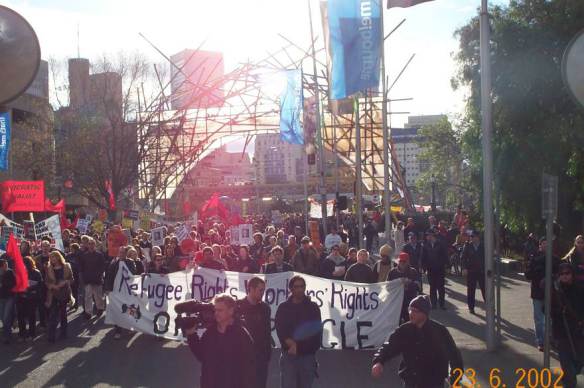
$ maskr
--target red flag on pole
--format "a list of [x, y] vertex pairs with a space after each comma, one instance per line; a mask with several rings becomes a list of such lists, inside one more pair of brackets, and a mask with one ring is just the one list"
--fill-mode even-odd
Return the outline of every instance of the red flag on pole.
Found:
[[28, 274], [25, 266], [23, 260], [21, 253], [16, 240], [13, 234], [14, 233], [10, 233], [9, 239], [7, 245], [7, 249], [6, 253], [14, 262], [14, 272], [16, 279], [16, 284], [12, 290], [14, 292], [24, 292], [28, 287]]
[[113, 191], [112, 186], [111, 180], [107, 180], [105, 183], [105, 185], [108, 195], [108, 202], [110, 210], [115, 210], [115, 199]]
[[387, 8], [400, 7], [404, 8], [413, 6], [422, 3], [430, 1], [434, 1], [432, 0], [388, 0], [387, 4]]

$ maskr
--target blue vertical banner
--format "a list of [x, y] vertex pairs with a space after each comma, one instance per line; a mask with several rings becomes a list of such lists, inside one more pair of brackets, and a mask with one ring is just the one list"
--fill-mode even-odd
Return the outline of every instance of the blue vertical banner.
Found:
[[11, 129], [10, 116], [10, 112], [0, 112], [0, 170], [4, 171], [8, 170], [8, 157], [10, 145], [10, 135]]
[[330, 47], [332, 63], [331, 76], [329, 88], [330, 92], [330, 98], [335, 100], [349, 97], [353, 94], [367, 89], [379, 87], [380, 73], [381, 33], [381, 0], [328, 0], [328, 18]]
[[303, 114], [303, 99], [302, 76], [301, 70], [297, 69], [295, 70], [289, 70], [285, 71], [286, 83], [286, 87], [283, 91], [280, 97], [280, 133], [282, 141], [294, 144], [304, 144], [303, 129], [301, 121]]

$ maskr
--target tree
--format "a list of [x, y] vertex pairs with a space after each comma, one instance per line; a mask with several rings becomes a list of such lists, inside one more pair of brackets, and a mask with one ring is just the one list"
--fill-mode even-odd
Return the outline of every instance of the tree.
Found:
[[468, 184], [464, 175], [464, 157], [461, 144], [461, 133], [453, 128], [448, 118], [443, 117], [440, 122], [433, 125], [422, 126], [418, 133], [419, 138], [418, 142], [421, 151], [418, 157], [421, 164], [427, 166], [418, 179], [417, 185], [429, 193], [432, 177], [434, 177], [438, 196], [446, 206], [452, 208], [462, 203], [464, 198], [474, 191], [474, 187]]
[[[584, 159], [581, 152], [584, 147], [584, 110], [572, 100], [562, 81], [561, 68], [562, 55], [569, 42], [581, 28], [584, 15], [584, 3], [580, 0], [513, 0], [508, 7], [495, 6], [491, 10], [491, 58], [493, 78], [493, 144], [496, 193], [499, 197], [502, 221], [515, 231], [533, 230], [541, 226], [541, 176], [543, 172], [559, 176], [559, 208], [558, 219], [571, 235], [580, 228], [584, 209]], [[477, 187], [482, 187], [482, 161], [480, 121], [480, 90], [479, 23], [476, 17], [455, 33], [460, 43], [456, 58], [458, 65], [457, 73], [453, 80], [453, 87], [468, 87], [469, 93], [463, 123], [462, 150], [468, 158], [472, 179]], [[579, 211], [580, 219], [574, 211]]]

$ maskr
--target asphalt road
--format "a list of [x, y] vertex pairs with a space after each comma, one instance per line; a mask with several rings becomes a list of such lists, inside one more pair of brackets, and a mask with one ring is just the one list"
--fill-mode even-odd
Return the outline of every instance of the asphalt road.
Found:
[[[157, 339], [151, 336], [128, 332], [119, 340], [115, 340], [111, 328], [103, 323], [103, 319], [86, 322], [77, 314], [71, 314], [70, 319], [69, 338], [49, 345], [43, 332], [33, 342], [0, 345], [0, 387], [149, 387], [198, 387], [200, 367], [186, 346], [176, 342]], [[484, 314], [482, 302], [477, 303], [477, 316], [470, 315], [466, 308], [466, 291], [461, 279], [449, 279], [447, 287], [447, 311], [433, 310], [432, 317], [448, 326], [450, 331], [462, 352], [466, 368], [474, 368], [480, 385], [487, 388], [489, 375], [495, 367], [500, 369], [500, 375], [509, 387], [516, 384], [518, 377], [517, 368], [541, 368], [543, 355], [533, 346], [532, 311], [528, 284], [520, 279], [504, 278], [502, 290], [503, 309], [502, 332], [503, 338], [500, 350], [494, 353], [486, 352], [484, 344]], [[384, 376], [378, 381], [370, 377], [371, 351], [320, 351], [318, 355], [320, 376], [315, 386], [320, 388], [329, 387], [398, 387], [402, 384], [397, 376], [398, 359], [386, 365]], [[279, 387], [278, 353], [276, 349], [271, 360], [268, 387]], [[552, 366], [558, 366], [557, 361], [553, 359]], [[228, 364], [238, 360], [225, 360]]]

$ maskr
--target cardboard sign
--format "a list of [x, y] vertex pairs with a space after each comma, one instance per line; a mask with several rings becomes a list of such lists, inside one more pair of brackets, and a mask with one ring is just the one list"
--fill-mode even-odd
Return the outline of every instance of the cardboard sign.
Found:
[[44, 181], [4, 181], [0, 186], [0, 190], [2, 193], [2, 205], [3, 211], [8, 213], [13, 212], [25, 211], [28, 212], [45, 212], [45, 188]]
[[165, 230], [164, 227], [160, 227], [152, 229], [151, 234], [151, 241], [153, 246], [160, 246], [164, 245]]

